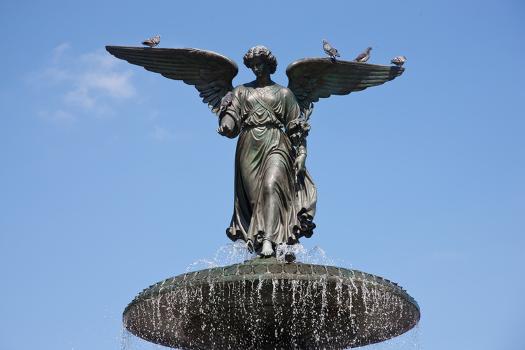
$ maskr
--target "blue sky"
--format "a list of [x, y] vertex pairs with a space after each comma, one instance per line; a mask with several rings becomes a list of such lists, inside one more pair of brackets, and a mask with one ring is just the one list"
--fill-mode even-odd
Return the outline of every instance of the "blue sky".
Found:
[[[161, 33], [161, 47], [195, 47], [217, 51], [237, 61], [240, 71], [235, 84], [252, 80], [251, 73], [242, 66], [242, 54], [256, 44], [268, 45], [279, 61], [274, 80], [286, 86], [285, 67], [297, 58], [322, 56], [320, 40], [327, 37], [345, 59], [351, 59], [367, 46], [373, 46], [371, 62], [386, 64], [395, 54], [407, 55], [406, 74], [391, 83], [354, 94], [319, 101], [313, 113], [307, 164], [319, 191], [316, 235], [302, 243], [309, 249], [320, 245], [334, 261], [400, 282], [419, 302], [422, 312], [421, 328], [402, 345], [392, 344], [377, 349], [525, 349], [523, 337], [525, 242], [525, 109], [524, 66], [525, 5], [519, 1], [431, 1], [301, 2], [300, 6], [278, 1], [248, 2], [58, 2], [0, 2], [0, 28], [5, 41], [1, 57], [3, 78], [0, 84], [0, 270], [2, 278], [0, 305], [0, 349], [84, 350], [120, 348], [121, 312], [134, 295], [152, 283], [180, 273], [198, 259], [211, 258], [220, 247], [229, 243], [223, 231], [229, 223], [233, 201], [233, 162], [235, 142], [216, 135], [216, 120], [192, 88], [112, 58], [103, 49], [105, 45], [136, 45], [144, 38]], [[154, 348], [135, 343], [134, 348]]]

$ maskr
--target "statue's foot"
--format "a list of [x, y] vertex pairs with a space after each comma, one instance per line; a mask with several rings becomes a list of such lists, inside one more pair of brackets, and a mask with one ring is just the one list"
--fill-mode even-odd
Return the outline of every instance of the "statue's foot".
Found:
[[274, 253], [273, 246], [272, 248], [272, 243], [268, 240], [264, 239], [266, 240], [263, 240], [262, 248], [260, 254], [263, 257], [271, 257]]
[[246, 246], [249, 252], [249, 253], [253, 253], [255, 250], [254, 245], [252, 240], [249, 240], [246, 242]]

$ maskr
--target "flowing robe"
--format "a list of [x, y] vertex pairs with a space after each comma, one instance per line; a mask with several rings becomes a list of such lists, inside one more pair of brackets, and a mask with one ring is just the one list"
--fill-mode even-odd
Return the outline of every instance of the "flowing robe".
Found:
[[291, 125], [297, 125], [300, 115], [300, 109], [293, 93], [288, 89], [276, 84], [260, 88], [251, 83], [236, 87], [233, 92], [233, 101], [222, 116], [229, 115], [236, 121], [235, 131], [239, 136], [236, 150], [235, 163], [235, 190], [234, 211], [230, 226], [227, 230], [227, 235], [233, 240], [241, 239], [253, 242], [255, 249], [259, 250], [263, 239], [267, 239], [276, 244], [295, 244], [301, 236], [311, 236], [314, 226], [313, 221], [317, 196], [314, 184], [308, 173], [297, 176], [294, 167], [294, 162], [298, 147], [305, 147], [305, 137], [290, 138]]

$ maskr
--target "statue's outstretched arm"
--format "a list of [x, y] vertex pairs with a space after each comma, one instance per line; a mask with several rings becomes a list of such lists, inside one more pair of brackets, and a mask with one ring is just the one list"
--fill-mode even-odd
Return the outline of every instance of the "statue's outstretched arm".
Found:
[[231, 100], [228, 104], [219, 114], [219, 126], [218, 133], [229, 138], [233, 138], [237, 136], [240, 132], [242, 125], [242, 100], [240, 97], [240, 92], [239, 87], [232, 91], [231, 96]]
[[144, 67], [147, 70], [161, 74], [168, 78], [176, 80], [181, 80], [185, 83], [193, 86], [199, 91], [199, 95], [202, 99], [204, 103], [207, 103], [214, 113], [219, 114], [221, 105], [221, 100], [227, 93], [233, 89], [232, 82], [238, 71], [236, 63], [230, 59], [217, 53], [210, 51], [188, 48], [148, 48], [113, 46], [106, 46], [106, 50], [116, 57], [127, 61], [130, 63]]

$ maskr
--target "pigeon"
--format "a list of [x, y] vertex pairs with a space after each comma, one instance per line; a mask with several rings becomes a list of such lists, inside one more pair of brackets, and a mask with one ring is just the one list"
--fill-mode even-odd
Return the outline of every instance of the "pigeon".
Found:
[[356, 57], [354, 61], [356, 62], [363, 63], [367, 62], [370, 57], [370, 52], [372, 49], [372, 47], [368, 47], [367, 49]]
[[221, 99], [220, 107], [219, 112], [220, 110], [220, 113], [224, 112], [231, 104], [233, 100], [233, 95], [232, 91], [228, 91], [225, 96]]
[[340, 56], [337, 49], [331, 46], [332, 45], [325, 40], [323, 40], [323, 49], [326, 54], [330, 56], [331, 60], [334, 61], [336, 60], [336, 57], [340, 57]]
[[153, 37], [146, 40], [142, 42], [142, 44], [151, 48], [156, 47], [160, 42], [160, 35], [157, 35]]
[[403, 65], [406, 61], [407, 60], [405, 56], [395, 56], [391, 61], [391, 63], [399, 67], [403, 66]]

